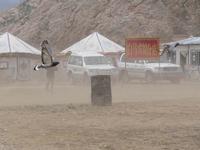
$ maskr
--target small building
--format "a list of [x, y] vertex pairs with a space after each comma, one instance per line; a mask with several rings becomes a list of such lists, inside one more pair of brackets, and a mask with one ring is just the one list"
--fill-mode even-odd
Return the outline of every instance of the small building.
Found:
[[168, 58], [171, 62], [181, 65], [183, 67], [187, 66], [186, 67], [190, 66], [192, 67], [199, 66], [200, 64], [200, 37], [192, 37], [178, 41], [163, 44], [165, 50], [167, 50], [164, 52], [167, 52]]
[[21, 80], [28, 80], [32, 79], [33, 68], [34, 64], [39, 62], [40, 58], [39, 55], [40, 57], [41, 52], [35, 48], [31, 46], [15, 36], [9, 33], [5, 33], [2, 35], [0, 35], [0, 80], [6, 81]]

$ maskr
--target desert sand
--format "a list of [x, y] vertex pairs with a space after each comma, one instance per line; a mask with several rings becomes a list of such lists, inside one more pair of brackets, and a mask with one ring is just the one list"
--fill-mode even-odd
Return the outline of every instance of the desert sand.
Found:
[[59, 83], [55, 84], [53, 93], [46, 91], [44, 83], [37, 84], [23, 83], [1, 84], [0, 89], [0, 150], [196, 150], [200, 149], [200, 83], [187, 81], [180, 84], [173, 84], [162, 82], [154, 84], [147, 84], [138, 82], [134, 82], [127, 84], [116, 84], [112, 86], [113, 105], [103, 107], [91, 106], [90, 101], [90, 87], [82, 85], [70, 85], [63, 83]]

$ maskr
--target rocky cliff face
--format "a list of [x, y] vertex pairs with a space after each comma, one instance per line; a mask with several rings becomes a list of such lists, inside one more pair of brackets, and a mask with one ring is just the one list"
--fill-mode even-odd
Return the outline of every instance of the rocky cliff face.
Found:
[[0, 32], [8, 31], [16, 35], [37, 47], [38, 47], [42, 39], [49, 39], [56, 50], [59, 51], [67, 47], [86, 36], [95, 31], [99, 32], [114, 41], [124, 46], [124, 41], [126, 37], [134, 37], [153, 36], [160, 37], [162, 42], [173, 40], [173, 38], [179, 35], [184, 36], [188, 36], [192, 35], [196, 36], [200, 36], [200, 0], [80, 0], [26, 0], [24, 3], [17, 7], [6, 12], [0, 14]]

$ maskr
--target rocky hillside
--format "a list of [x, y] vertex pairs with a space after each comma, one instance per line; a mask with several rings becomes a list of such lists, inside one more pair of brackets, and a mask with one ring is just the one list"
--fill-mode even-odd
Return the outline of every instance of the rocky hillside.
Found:
[[8, 31], [18, 36], [24, 40], [38, 47], [41, 40], [45, 38], [49, 39], [54, 47], [59, 51], [67, 47], [91, 33], [97, 31], [124, 46], [124, 41], [125, 37], [152, 36], [160, 37], [163, 42], [173, 40], [175, 37], [180, 36], [200, 35], [200, 0], [80, 0], [27, 0], [19, 6], [8, 11], [0, 14], [0, 32]]

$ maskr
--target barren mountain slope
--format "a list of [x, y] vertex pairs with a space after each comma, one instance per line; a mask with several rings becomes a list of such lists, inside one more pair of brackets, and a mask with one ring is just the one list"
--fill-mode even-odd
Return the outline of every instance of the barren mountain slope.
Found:
[[190, 36], [191, 35], [200, 35], [200, 0], [80, 0], [26, 0], [25, 2], [16, 8], [0, 14], [0, 32], [8, 31], [16, 35], [37, 47], [38, 47], [41, 40], [45, 38], [49, 39], [58, 52], [86, 36], [94, 31], [97, 31], [120, 44], [124, 45], [124, 41], [125, 37], [136, 36], [156, 36], [161, 37], [162, 42], [172, 40], [175, 36], [180, 35]]

